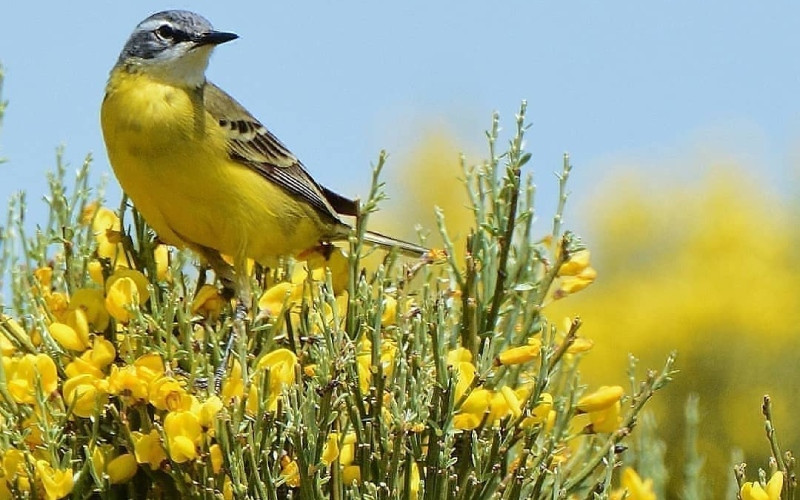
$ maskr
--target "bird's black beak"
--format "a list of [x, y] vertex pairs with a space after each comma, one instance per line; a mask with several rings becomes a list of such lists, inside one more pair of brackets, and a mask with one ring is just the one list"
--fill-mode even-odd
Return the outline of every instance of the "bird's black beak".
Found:
[[198, 36], [194, 41], [198, 46], [207, 45], [218, 45], [238, 38], [238, 35], [234, 33], [217, 31], [209, 31], [211, 32], [204, 33]]

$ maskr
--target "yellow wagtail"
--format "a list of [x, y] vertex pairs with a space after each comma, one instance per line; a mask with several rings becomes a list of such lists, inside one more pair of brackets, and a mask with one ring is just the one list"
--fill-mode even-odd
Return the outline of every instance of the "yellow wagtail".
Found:
[[[268, 265], [281, 256], [296, 256], [327, 242], [347, 238], [352, 229], [339, 216], [357, 216], [358, 203], [317, 184], [299, 160], [271, 133], [240, 104], [204, 77], [213, 47], [238, 38], [235, 34], [214, 30], [207, 20], [193, 12], [173, 10], [154, 14], [140, 23], [131, 34], [110, 74], [101, 112], [102, 128], [110, 162], [123, 189], [163, 242], [180, 247], [189, 247], [204, 257], [228, 287], [232, 287], [240, 300], [250, 301], [246, 264], [247, 257]], [[422, 256], [426, 248], [370, 232], [367, 241]], [[221, 259], [220, 253], [234, 258], [233, 269]]]

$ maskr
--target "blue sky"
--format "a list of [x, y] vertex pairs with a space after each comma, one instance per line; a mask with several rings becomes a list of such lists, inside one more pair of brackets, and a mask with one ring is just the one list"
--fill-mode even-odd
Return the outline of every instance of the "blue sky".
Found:
[[[130, 31], [145, 16], [166, 8], [190, 8], [204, 15], [219, 29], [238, 33], [242, 38], [219, 48], [210, 62], [209, 78], [230, 92], [268, 126], [302, 159], [312, 173], [324, 184], [350, 195], [364, 194], [369, 181], [369, 165], [383, 147], [400, 159], [434, 123], [447, 127], [467, 149], [480, 152], [492, 110], [500, 111], [509, 129], [520, 100], [527, 98], [532, 129], [528, 140], [544, 201], [552, 200], [555, 189], [549, 173], [559, 168], [561, 153], [569, 150], [576, 166], [573, 191], [582, 197], [617, 165], [639, 165], [664, 175], [699, 148], [741, 159], [773, 186], [796, 186], [800, 119], [798, 52], [800, 7], [788, 1], [763, 4], [748, 1], [594, 2], [473, 1], [441, 2], [409, 0], [401, 2], [261, 2], [249, 4], [200, 1], [189, 3], [87, 1], [83, 2], [6, 2], [0, 16], [0, 60], [7, 71], [3, 97], [10, 102], [0, 135], [0, 154], [10, 161], [0, 166], [0, 201], [15, 191], [27, 190], [33, 206], [28, 220], [43, 219], [44, 204], [32, 202], [46, 189], [44, 172], [53, 166], [55, 146], [65, 144], [67, 161], [76, 168], [88, 152], [95, 154], [94, 175], [110, 173], [97, 118], [107, 75]], [[115, 205], [120, 195], [112, 178], [108, 198]], [[687, 165], [689, 177], [706, 165]]]

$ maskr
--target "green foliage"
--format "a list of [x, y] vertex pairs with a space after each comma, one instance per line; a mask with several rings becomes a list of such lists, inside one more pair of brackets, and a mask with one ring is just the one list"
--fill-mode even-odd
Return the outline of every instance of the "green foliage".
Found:
[[[660, 371], [647, 371], [640, 381], [631, 362], [632, 385], [627, 394], [602, 388], [587, 395], [578, 369], [584, 350], [577, 317], [563, 330], [543, 315], [549, 302], [569, 295], [562, 270], [584, 249], [577, 236], [560, 228], [570, 164], [566, 157], [561, 174], [559, 211], [549, 238], [533, 242], [534, 188], [522, 171], [531, 156], [522, 149], [526, 129], [524, 104], [507, 150], [498, 148], [498, 117], [488, 133], [489, 159], [464, 171], [475, 220], [460, 264], [441, 213], [438, 223], [447, 248], [417, 262], [405, 262], [392, 252], [369, 270], [362, 262], [364, 217], [349, 243], [343, 283], [334, 253], [316, 264], [288, 261], [276, 269], [255, 269], [252, 279], [258, 298], [218, 395], [209, 381], [222, 358], [221, 348], [233, 330], [232, 309], [208, 282], [205, 267], [192, 265], [189, 253], [172, 251], [167, 273], [159, 245], [141, 217], [123, 201], [118, 221], [97, 206], [98, 196], [87, 186], [89, 158], [78, 171], [73, 188], [65, 188], [66, 169], [60, 159], [49, 181], [49, 220], [28, 236], [23, 195], [11, 201], [0, 267], [12, 293], [0, 321], [4, 368], [0, 373], [0, 410], [7, 433], [0, 443], [3, 459], [21, 455], [21, 469], [7, 467], [0, 484], [14, 494], [87, 497], [298, 498], [408, 498], [451, 499], [605, 497], [611, 494], [614, 470], [627, 460], [624, 449], [646, 403], [673, 375], [674, 354]], [[373, 212], [383, 196], [378, 176], [386, 156], [380, 156], [365, 213]], [[640, 449], [640, 464], [653, 451]]]

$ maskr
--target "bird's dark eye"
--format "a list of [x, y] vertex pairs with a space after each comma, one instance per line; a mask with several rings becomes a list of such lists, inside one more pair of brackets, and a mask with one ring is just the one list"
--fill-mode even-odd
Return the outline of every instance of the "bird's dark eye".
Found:
[[156, 34], [161, 38], [165, 40], [172, 40], [175, 36], [175, 30], [169, 25], [164, 24], [155, 30]]

